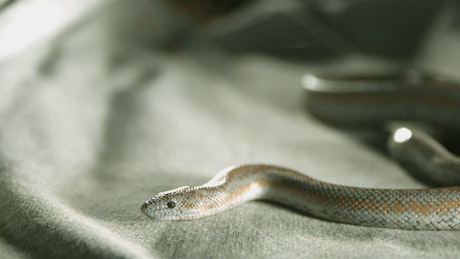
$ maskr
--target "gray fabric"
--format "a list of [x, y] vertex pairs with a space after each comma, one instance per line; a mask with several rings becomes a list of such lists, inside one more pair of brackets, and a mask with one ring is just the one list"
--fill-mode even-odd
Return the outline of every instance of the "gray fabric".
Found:
[[[262, 54], [232, 54], [223, 46], [203, 43], [205, 38], [218, 37], [212, 29], [197, 32], [178, 50], [167, 51], [162, 48], [170, 39], [154, 23], [157, 16], [149, 13], [148, 5], [122, 5], [113, 8], [105, 7], [96, 14], [56, 37], [33, 47], [0, 64], [0, 130], [0, 258], [40, 257], [53, 258], [75, 257], [128, 258], [233, 258], [404, 257], [451, 258], [458, 257], [460, 237], [456, 232], [429, 232], [365, 228], [323, 221], [270, 203], [252, 202], [206, 219], [192, 221], [154, 222], [139, 211], [142, 202], [158, 192], [184, 185], [199, 185], [211, 178], [217, 171], [230, 165], [248, 163], [267, 163], [287, 166], [328, 182], [367, 187], [422, 187], [420, 183], [410, 177], [384, 153], [361, 140], [374, 140], [374, 135], [359, 134], [357, 138], [341, 130], [324, 125], [308, 115], [304, 108], [304, 97], [298, 81], [304, 73], [315, 71], [381, 71], [397, 67], [394, 63], [362, 55], [340, 54], [329, 63], [296, 62]], [[457, 28], [451, 28], [452, 8], [446, 7], [430, 28], [433, 36], [420, 45], [423, 53], [413, 57], [417, 65], [451, 73], [458, 69], [458, 58], [440, 59], [441, 55], [452, 56], [440, 50], [439, 41], [451, 42], [447, 51], [457, 50], [452, 40], [458, 39]], [[153, 24], [144, 28], [135, 22]]]

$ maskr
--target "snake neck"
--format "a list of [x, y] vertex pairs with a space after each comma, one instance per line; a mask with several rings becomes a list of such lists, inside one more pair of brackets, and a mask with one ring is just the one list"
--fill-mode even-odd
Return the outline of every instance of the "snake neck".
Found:
[[299, 195], [293, 195], [300, 189], [304, 190], [309, 188], [303, 185], [315, 180], [302, 174], [294, 172], [290, 170], [273, 166], [257, 165], [247, 165], [234, 168], [230, 168], [223, 171], [218, 174], [207, 183], [201, 186], [195, 187], [190, 196], [198, 208], [196, 208], [200, 213], [200, 217], [208, 216], [252, 200], [268, 200], [290, 206], [299, 207], [299, 204], [304, 204], [305, 197], [299, 198]]

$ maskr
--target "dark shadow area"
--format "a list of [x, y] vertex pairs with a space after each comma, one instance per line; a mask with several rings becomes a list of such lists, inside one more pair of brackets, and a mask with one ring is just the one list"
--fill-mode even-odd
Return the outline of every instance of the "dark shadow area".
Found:
[[[336, 42], [331, 42], [320, 37], [316, 34], [329, 34], [329, 32], [321, 31], [320, 26], [307, 7], [292, 14], [280, 13], [271, 13], [263, 16], [249, 24], [242, 24], [239, 28], [210, 39], [210, 44], [219, 46], [233, 54], [239, 55], [251, 53], [259, 53], [296, 61], [307, 60], [326, 60], [340, 56], [344, 54], [352, 52], [352, 48], [345, 44], [341, 45], [339, 40]], [[272, 33], [276, 31], [276, 38]]]
[[232, 12], [236, 11], [241, 8], [248, 4], [252, 0], [197, 0], [193, 1], [185, 0], [169, 0], [169, 3], [177, 8], [178, 11], [182, 12], [187, 15], [199, 20], [203, 21], [207, 21], [215, 19]]
[[1, 2], [0, 3], [0, 13], [5, 10], [12, 4], [17, 1], [15, 0], [5, 0]]
[[429, 27], [433, 20], [444, 3], [436, 0], [421, 1], [417, 0], [404, 1], [394, 0], [379, 0], [375, 1], [356, 1], [348, 4], [343, 8], [333, 13], [320, 3], [316, 2], [311, 6], [311, 10], [317, 15], [319, 20], [326, 24], [329, 28], [333, 28], [341, 36], [355, 46], [359, 51], [367, 54], [380, 56], [387, 59], [410, 59], [417, 54]]
[[[279, 8], [265, 8], [264, 3], [252, 2], [239, 8], [230, 9], [226, 12], [216, 12], [217, 21], [208, 26], [202, 23], [200, 30], [206, 35], [199, 42], [221, 47], [230, 53], [237, 54], [258, 53], [296, 61], [325, 61], [356, 53], [383, 58], [389, 60], [410, 61], [417, 57], [431, 25], [438, 16], [440, 9], [445, 5], [443, 1], [429, 0], [425, 1], [413, 0], [403, 2], [396, 0], [377, 0], [375, 1], [349, 1], [343, 4], [338, 1], [329, 1], [325, 3], [320, 1], [288, 2], [284, 5], [279, 3]], [[255, 12], [253, 17], [246, 15], [251, 9], [260, 10], [266, 11]], [[196, 13], [194, 9], [190, 8], [189, 13]], [[232, 27], [227, 25], [233, 21]], [[181, 8], [188, 7], [181, 4]], [[226, 4], [221, 3], [223, 8]]]

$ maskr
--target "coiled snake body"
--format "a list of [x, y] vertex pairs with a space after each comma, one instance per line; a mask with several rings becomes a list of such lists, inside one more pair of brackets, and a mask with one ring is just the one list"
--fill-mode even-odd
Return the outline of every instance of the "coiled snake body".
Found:
[[[259, 164], [231, 167], [223, 170], [207, 183], [196, 187], [187, 186], [160, 193], [143, 204], [141, 210], [152, 219], [169, 220], [196, 219], [217, 213], [251, 200], [259, 199], [284, 204], [313, 216], [331, 221], [363, 226], [417, 230], [460, 230], [460, 185], [460, 160], [423, 131], [403, 127], [394, 129], [389, 142], [391, 151], [397, 159], [437, 185], [445, 187], [418, 189], [381, 189], [361, 188], [331, 184], [314, 179], [291, 169], [276, 166]], [[308, 107], [310, 112], [321, 119], [335, 123], [361, 125], [378, 125], [386, 121], [403, 120], [414, 120], [427, 122], [441, 128], [460, 128], [460, 117], [454, 116], [460, 114], [460, 93], [455, 89], [457, 85], [435, 78], [409, 74], [399, 76], [378, 78], [339, 78], [327, 79], [311, 75], [304, 78], [304, 85], [309, 94]]]

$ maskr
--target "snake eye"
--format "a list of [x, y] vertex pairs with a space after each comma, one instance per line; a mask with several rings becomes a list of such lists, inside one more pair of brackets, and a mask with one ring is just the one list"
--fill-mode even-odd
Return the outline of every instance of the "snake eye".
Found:
[[176, 204], [174, 203], [176, 202], [170, 201], [166, 204], [167, 206], [167, 208], [171, 209], [175, 207]]

